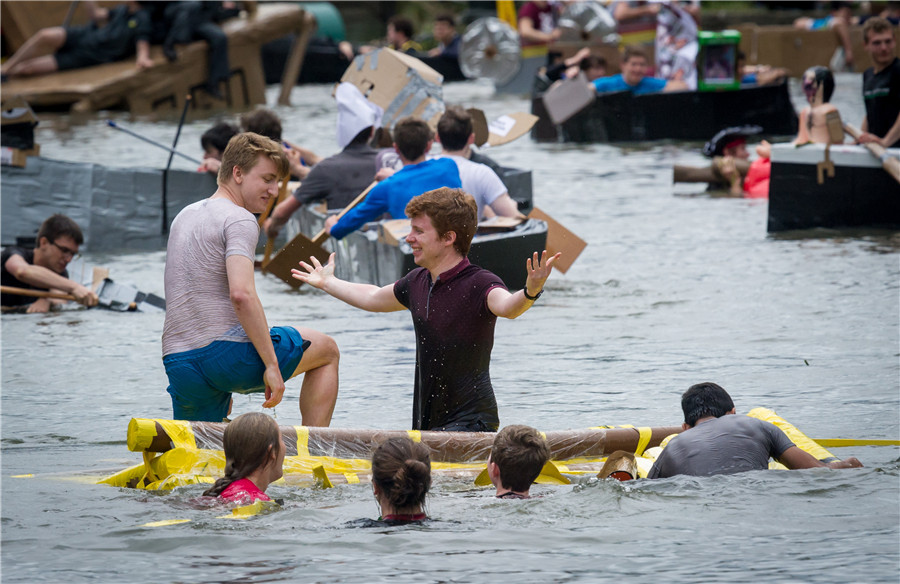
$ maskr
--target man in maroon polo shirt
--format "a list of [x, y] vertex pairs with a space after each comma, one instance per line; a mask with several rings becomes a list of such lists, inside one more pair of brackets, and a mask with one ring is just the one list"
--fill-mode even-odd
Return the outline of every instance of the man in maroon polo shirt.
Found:
[[549, 257], [546, 249], [539, 260], [537, 251], [526, 262], [527, 276], [525, 289], [510, 294], [499, 277], [470, 263], [466, 257], [477, 226], [477, 206], [473, 198], [460, 189], [439, 188], [413, 198], [405, 209], [411, 220], [411, 231], [405, 240], [412, 248], [415, 263], [420, 266], [393, 284], [381, 287], [344, 281], [335, 277], [333, 255], [325, 266], [311, 257], [312, 265], [300, 261], [301, 270], [293, 269], [293, 276], [353, 306], [374, 312], [410, 310], [416, 333], [417, 353], [412, 427], [419, 430], [472, 431], [497, 431], [499, 420], [489, 370], [495, 322], [498, 316], [513, 319], [528, 310], [541, 294], [543, 286], [560, 254]]

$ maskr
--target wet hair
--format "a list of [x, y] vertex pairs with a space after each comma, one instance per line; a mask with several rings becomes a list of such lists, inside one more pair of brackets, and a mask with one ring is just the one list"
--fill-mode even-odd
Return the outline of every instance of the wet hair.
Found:
[[232, 176], [234, 167], [238, 167], [245, 173], [249, 172], [257, 163], [260, 155], [267, 157], [275, 163], [279, 181], [287, 177], [290, 169], [289, 161], [278, 143], [264, 136], [249, 131], [235, 135], [229, 142], [222, 156], [222, 162], [217, 177], [217, 183], [221, 185], [226, 183]]
[[201, 136], [201, 146], [205, 151], [212, 147], [221, 153], [225, 150], [230, 139], [241, 131], [235, 125], [225, 122], [219, 122], [204, 132]]
[[223, 447], [226, 462], [224, 476], [218, 479], [203, 495], [215, 497], [219, 495], [233, 482], [245, 478], [259, 468], [267, 463], [271, 452], [278, 452], [278, 442], [282, 440], [281, 432], [276, 421], [268, 415], [260, 412], [252, 412], [240, 415], [227, 424], [223, 436]]
[[82, 245], [84, 240], [82, 231], [75, 221], [68, 217], [62, 214], [55, 214], [48, 217], [41, 225], [37, 237], [38, 243], [42, 237], [45, 237], [52, 243], [60, 237], [65, 236], [71, 237], [78, 246]]
[[681, 404], [684, 415], [684, 421], [688, 426], [693, 427], [699, 419], [710, 416], [718, 418], [724, 415], [735, 407], [731, 398], [727, 392], [717, 384], [709, 382], [704, 382], [690, 387], [682, 396]]
[[882, 17], [876, 16], [866, 20], [863, 26], [864, 43], [869, 43], [869, 33], [872, 32], [876, 34], [887, 32], [891, 32], [892, 36], [895, 36], [894, 28], [890, 21]]
[[372, 480], [379, 488], [383, 496], [396, 511], [400, 512], [422, 506], [431, 485], [431, 469], [430, 452], [427, 446], [417, 443], [406, 437], [394, 437], [387, 440], [377, 447], [372, 456]]
[[369, 142], [373, 148], [390, 148], [393, 144], [393, 139], [390, 130], [385, 127], [377, 127], [374, 132], [370, 141]]
[[392, 132], [394, 143], [400, 153], [408, 160], [415, 160], [426, 154], [426, 150], [429, 142], [433, 139], [434, 135], [432, 131], [424, 121], [411, 117], [406, 117], [397, 122]]
[[395, 31], [404, 35], [407, 39], [411, 39], [414, 33], [414, 29], [412, 21], [404, 16], [397, 15], [392, 17], [388, 20], [388, 24], [392, 25]]
[[473, 132], [473, 124], [471, 115], [460, 107], [456, 106], [450, 106], [444, 113], [438, 121], [437, 132], [444, 150], [455, 151], [463, 149], [466, 145], [470, 136]]
[[452, 28], [456, 28], [456, 20], [455, 16], [451, 13], [442, 13], [437, 15], [434, 19], [435, 22], [443, 22], [447, 24]]
[[505, 427], [498, 432], [494, 440], [490, 458], [499, 468], [502, 487], [520, 492], [528, 490], [533, 482], [540, 474], [543, 467], [550, 458], [550, 450], [543, 436], [534, 428], [523, 425], [511, 425]]
[[584, 71], [594, 68], [599, 68], [601, 67], [605, 69], [608, 65], [606, 59], [600, 56], [594, 55], [589, 55], [581, 59], [579, 63], [579, 70]]
[[269, 109], [261, 108], [243, 114], [240, 119], [241, 127], [244, 132], [253, 132], [267, 137], [279, 143], [282, 137], [282, 127], [279, 116]]
[[411, 219], [424, 215], [429, 218], [439, 237], [443, 238], [448, 233], [452, 231], [457, 235], [453, 247], [464, 257], [468, 254], [472, 240], [477, 229], [477, 205], [473, 197], [460, 189], [442, 187], [414, 197], [407, 205], [405, 209], [406, 215]]
[[638, 57], [642, 58], [646, 61], [649, 61], [646, 51], [641, 47], [637, 45], [629, 45], [625, 47], [625, 48], [622, 60], [624, 62], [630, 61], [629, 60], [634, 57]]
[[814, 66], [806, 70], [803, 75], [804, 80], [810, 73], [813, 76], [815, 85], [817, 89], [820, 85], [823, 89], [823, 99], [827, 104], [833, 94], [835, 86], [834, 78], [832, 72], [827, 67], [821, 66]]

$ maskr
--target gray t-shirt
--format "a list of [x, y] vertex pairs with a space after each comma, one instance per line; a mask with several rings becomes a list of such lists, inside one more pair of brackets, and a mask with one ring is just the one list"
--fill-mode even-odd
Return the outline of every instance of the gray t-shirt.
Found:
[[293, 195], [302, 204], [324, 199], [329, 209], [343, 209], [373, 181], [376, 171], [376, 157], [378, 152], [367, 145], [348, 145], [342, 152], [322, 160], [314, 166]]
[[166, 316], [162, 340], [163, 356], [203, 347], [217, 340], [250, 342], [240, 324], [231, 302], [225, 260], [232, 255], [242, 255], [253, 261], [259, 236], [259, 227], [256, 219], [250, 212], [228, 200], [218, 198], [201, 200], [186, 207], [178, 214], [172, 224], [168, 240], [165, 274]]
[[730, 474], [752, 470], [767, 470], [769, 457], [776, 458], [795, 444], [776, 426], [768, 422], [742, 415], [725, 415], [719, 418], [702, 422], [673, 438], [651, 468], [648, 478], [665, 478], [681, 474], [697, 476], [706, 476], [720, 474]]

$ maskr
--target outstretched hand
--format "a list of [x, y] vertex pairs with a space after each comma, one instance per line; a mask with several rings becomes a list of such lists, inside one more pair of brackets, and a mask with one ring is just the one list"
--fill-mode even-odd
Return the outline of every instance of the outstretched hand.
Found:
[[543, 250], [540, 260], [537, 252], [534, 252], [532, 258], [528, 258], [526, 264], [527, 275], [525, 289], [529, 295], [534, 296], [538, 294], [543, 288], [545, 282], [551, 273], [553, 265], [561, 255], [561, 251], [548, 258], [548, 250]]
[[335, 253], [330, 254], [328, 262], [324, 267], [316, 257], [311, 256], [312, 265], [302, 261], [298, 262], [302, 269], [291, 269], [292, 277], [319, 289], [323, 289], [329, 279], [334, 277], [334, 261]]

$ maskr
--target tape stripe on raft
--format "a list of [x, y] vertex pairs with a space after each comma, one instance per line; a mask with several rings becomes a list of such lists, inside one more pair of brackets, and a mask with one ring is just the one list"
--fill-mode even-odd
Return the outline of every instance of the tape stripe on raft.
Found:
[[652, 436], [652, 429], [649, 427], [640, 427], [635, 429], [637, 429], [639, 433], [639, 441], [635, 451], [635, 456], [642, 456], [643, 453], [650, 441]]
[[197, 448], [196, 439], [191, 426], [190, 422], [178, 420], [156, 420], [163, 428], [171, 441], [174, 448], [181, 447], [196, 450]]
[[409, 437], [413, 442], [420, 443], [421, 441], [421, 432], [417, 430], [408, 430], [407, 433]]
[[309, 429], [305, 426], [294, 426], [297, 434], [297, 456], [301, 458], [309, 458], [310, 456], [308, 444], [309, 436]]

